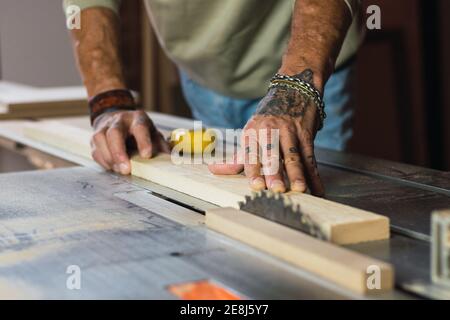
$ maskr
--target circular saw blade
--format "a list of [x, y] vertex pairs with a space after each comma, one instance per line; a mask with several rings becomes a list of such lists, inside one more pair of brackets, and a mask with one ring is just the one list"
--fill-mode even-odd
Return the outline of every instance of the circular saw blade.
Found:
[[319, 226], [309, 215], [302, 212], [300, 205], [296, 205], [290, 200], [289, 196], [282, 194], [269, 191], [262, 191], [245, 197], [245, 201], [239, 203], [240, 210], [257, 215], [263, 218], [303, 232], [320, 239], [326, 240], [327, 238]]

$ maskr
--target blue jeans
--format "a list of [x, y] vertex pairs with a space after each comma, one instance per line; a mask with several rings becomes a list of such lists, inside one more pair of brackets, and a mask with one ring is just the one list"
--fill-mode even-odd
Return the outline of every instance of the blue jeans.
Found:
[[[181, 70], [180, 74], [182, 87], [184, 95], [191, 109], [194, 118], [202, 121], [205, 126], [221, 128], [243, 128], [248, 120], [254, 113], [261, 99], [237, 99], [224, 96], [198, 84], [189, 78]], [[315, 141], [315, 146], [341, 151], [345, 150], [348, 142], [352, 135], [352, 129], [351, 124], [354, 112], [353, 108], [354, 102], [352, 91], [354, 72], [353, 66], [349, 66], [338, 71], [331, 76], [325, 87], [324, 96], [324, 100], [326, 108], [327, 116], [322, 130], [318, 132]]]

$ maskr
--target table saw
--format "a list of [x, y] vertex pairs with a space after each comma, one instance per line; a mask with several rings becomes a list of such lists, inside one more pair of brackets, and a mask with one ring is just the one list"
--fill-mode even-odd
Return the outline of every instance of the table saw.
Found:
[[[0, 137], [21, 149], [30, 148], [74, 164], [74, 167], [44, 171], [36, 171], [0, 174], [0, 213], [0, 298], [48, 298], [79, 299], [112, 298], [173, 299], [178, 298], [168, 289], [174, 285], [205, 280], [213, 282], [245, 299], [357, 299], [366, 298], [245, 244], [208, 229], [204, 223], [204, 212], [217, 206], [186, 194], [136, 177], [124, 177], [102, 171], [94, 162], [26, 137], [20, 129], [29, 121], [0, 122]], [[385, 299], [435, 298], [450, 299], [450, 288], [431, 282], [431, 211], [450, 207], [450, 173], [317, 148], [316, 153], [322, 178], [327, 190], [327, 199], [388, 216], [391, 224], [391, 239], [345, 246], [352, 250], [391, 263], [395, 268], [395, 290], [375, 297]], [[188, 126], [189, 120], [170, 116], [152, 115], [157, 128], [170, 130]], [[67, 267], [76, 265], [81, 270], [82, 290], [67, 290]]]

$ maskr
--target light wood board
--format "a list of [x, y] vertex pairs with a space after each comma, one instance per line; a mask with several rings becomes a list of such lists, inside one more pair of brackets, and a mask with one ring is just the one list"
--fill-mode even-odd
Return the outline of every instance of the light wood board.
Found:
[[[219, 209], [212, 209], [206, 212], [206, 225], [210, 228], [265, 252], [278, 258], [317, 275], [336, 284], [361, 294], [373, 294], [392, 289], [394, 282], [394, 270], [389, 264], [316, 239], [297, 231], [248, 213], [231, 208], [221, 208]], [[379, 283], [374, 279], [379, 275]]]
[[0, 119], [11, 119], [37, 117], [46, 117], [63, 116], [87, 114], [88, 109], [87, 96], [85, 88], [81, 86], [67, 87], [43, 88], [36, 88], [13, 83], [4, 82], [0, 82]]
[[[251, 193], [246, 179], [243, 175], [227, 176], [216, 176], [210, 173], [205, 165], [174, 165], [171, 160], [170, 155], [160, 155], [150, 160], [144, 160], [137, 157], [132, 158], [132, 174], [139, 177], [217, 205], [223, 207], [229, 207], [238, 208], [238, 203]], [[307, 194], [291, 193], [289, 195], [294, 202], [299, 203], [303, 212], [310, 215], [313, 220], [317, 221], [329, 241], [338, 244], [348, 244], [389, 238], [389, 219], [383, 216], [319, 198]], [[28, 137], [83, 157], [90, 158], [90, 147], [89, 142], [92, 131], [83, 125], [81, 126], [72, 120], [65, 121], [57, 120], [34, 123], [23, 130]]]

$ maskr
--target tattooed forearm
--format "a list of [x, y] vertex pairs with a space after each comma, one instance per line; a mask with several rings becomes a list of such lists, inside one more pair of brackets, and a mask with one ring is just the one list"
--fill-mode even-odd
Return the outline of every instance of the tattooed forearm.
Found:
[[283, 60], [279, 73], [292, 75], [300, 72], [308, 68], [314, 71], [313, 83], [316, 88], [322, 92], [329, 77], [333, 72], [336, 61], [348, 30], [352, 22], [352, 16], [345, 2], [341, 1], [305, 0], [296, 0], [292, 20], [291, 36]]
[[[270, 89], [268, 93], [260, 103], [256, 111], [256, 115], [273, 116], [281, 116], [285, 115], [293, 117], [300, 117], [304, 115], [306, 108], [313, 104], [313, 101], [307, 97], [301, 94], [298, 90], [287, 87], [275, 87]], [[313, 84], [313, 71], [310, 69], [305, 69], [304, 71], [293, 76], [293, 77], [304, 81]]]
[[277, 87], [270, 89], [265, 97], [260, 103], [256, 111], [256, 115], [271, 116], [283, 116], [285, 115], [293, 117], [302, 117], [309, 106], [314, 105], [313, 101], [296, 90], [290, 88]]

